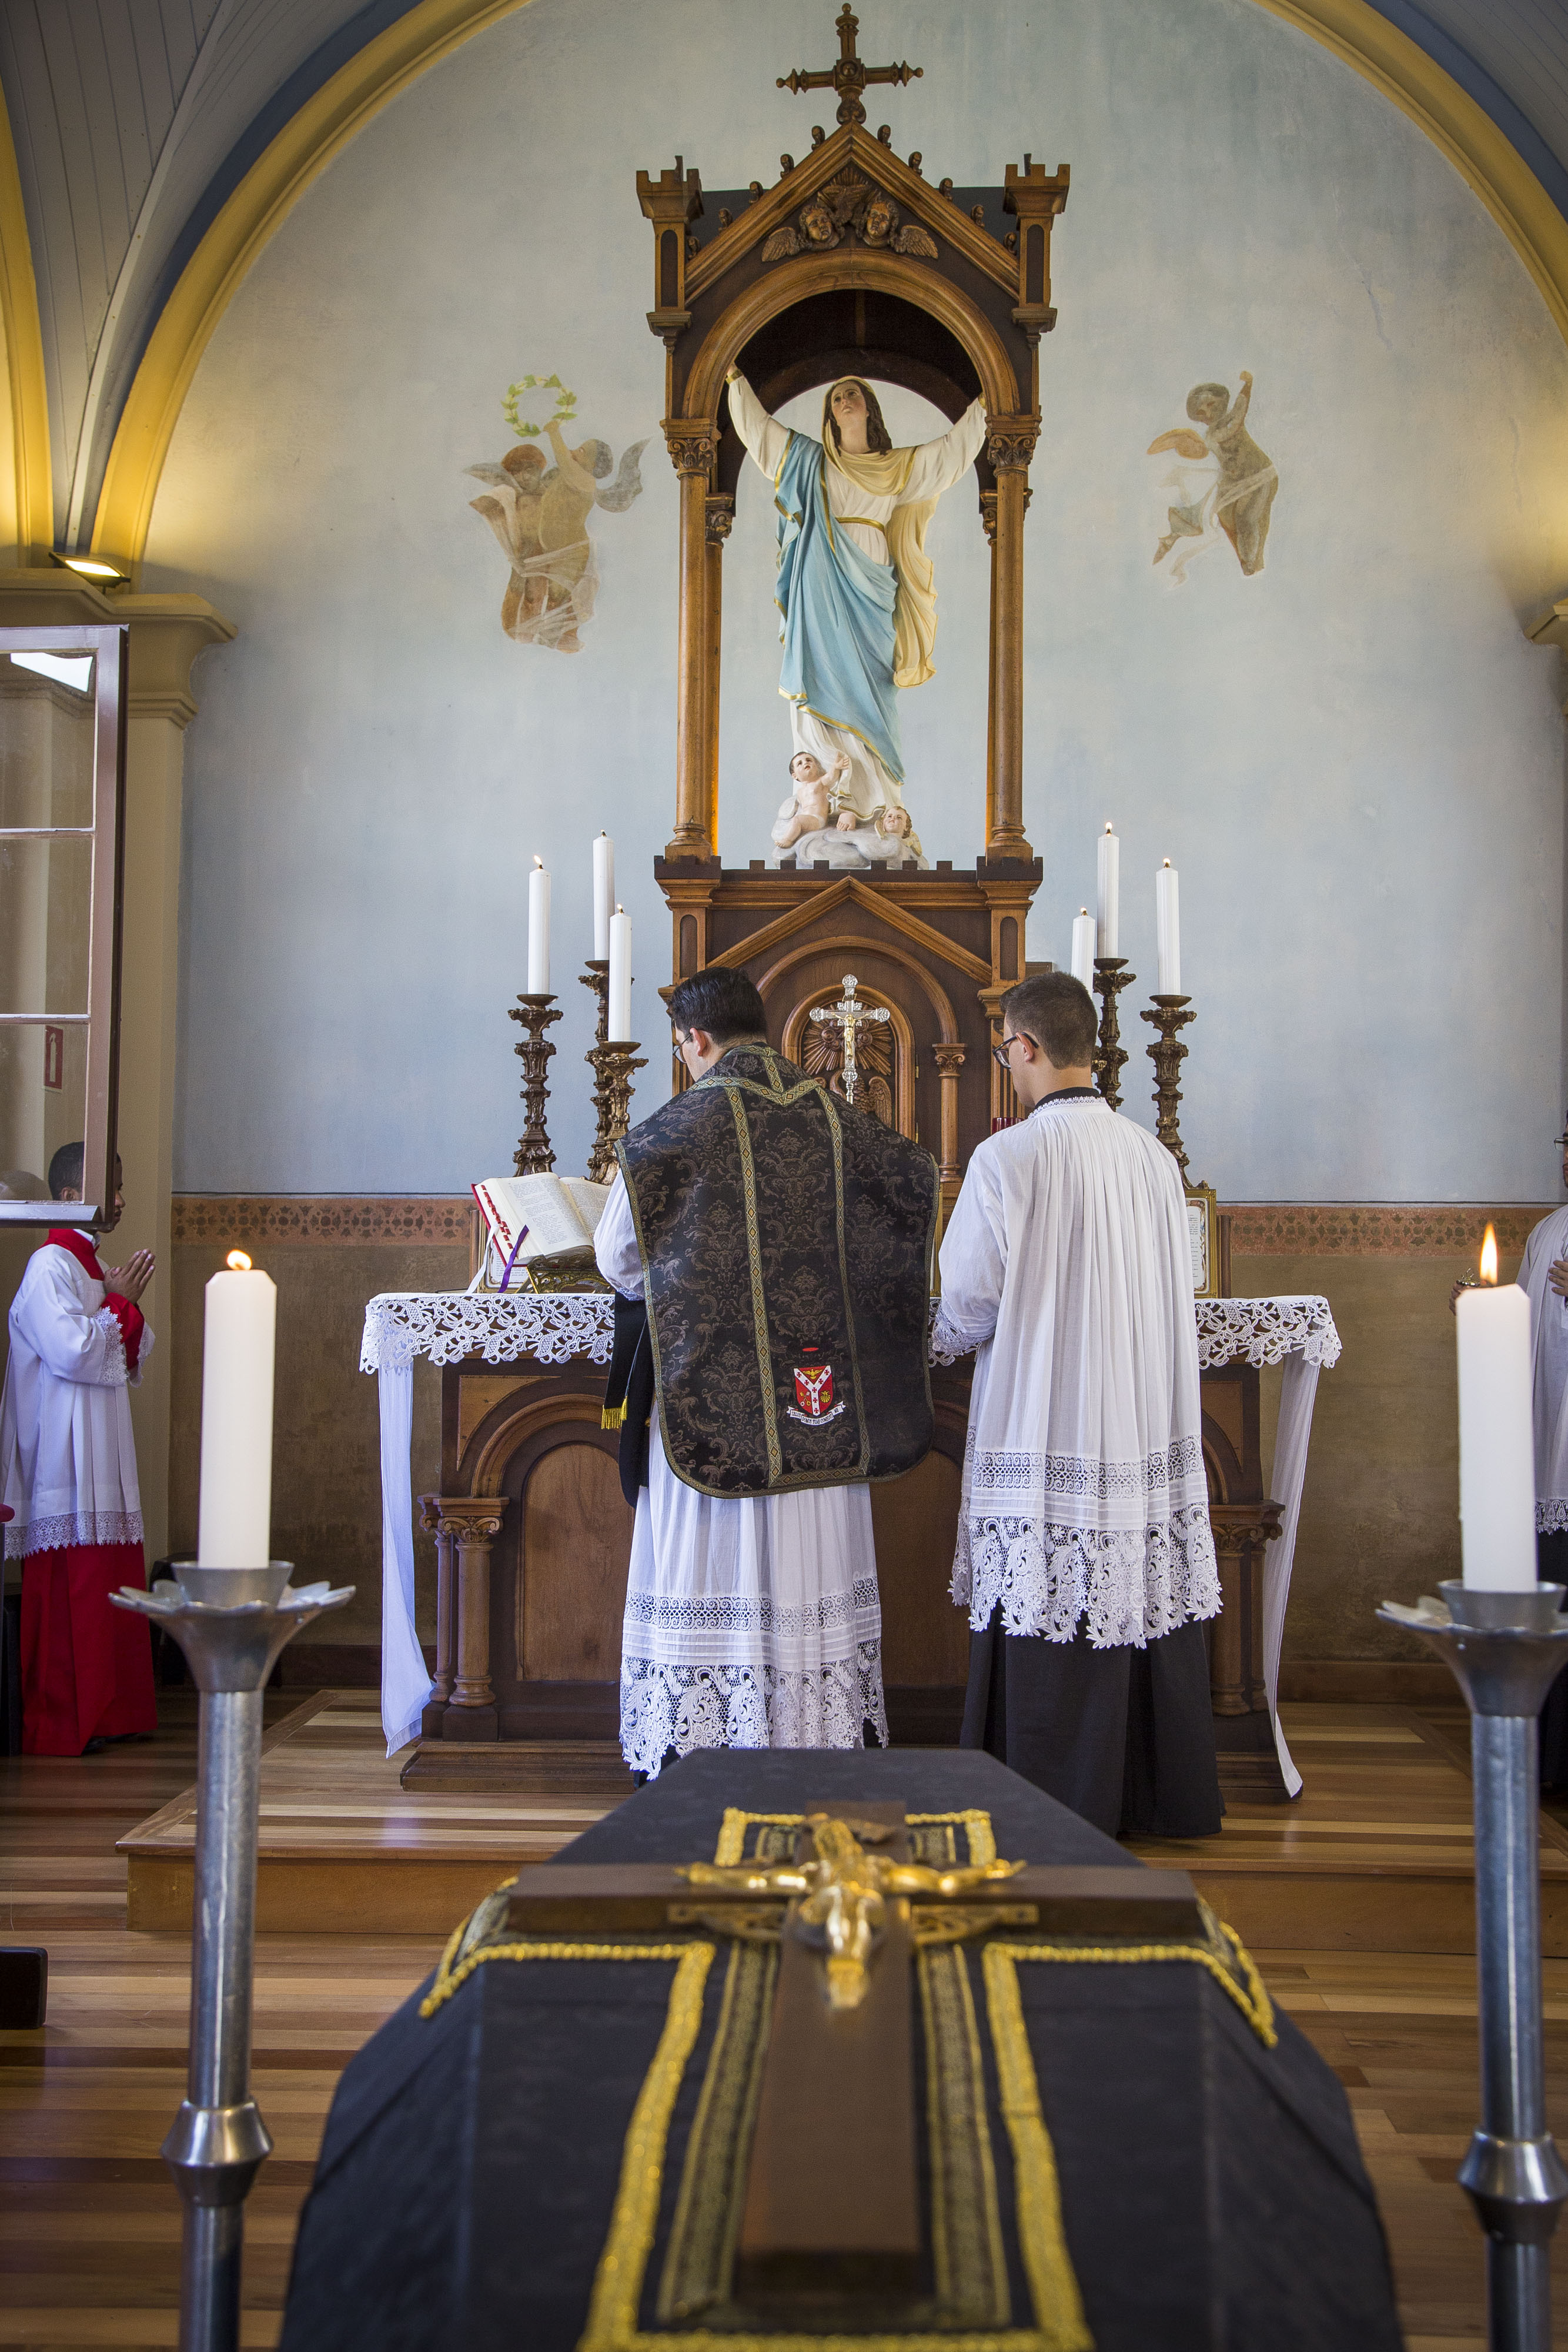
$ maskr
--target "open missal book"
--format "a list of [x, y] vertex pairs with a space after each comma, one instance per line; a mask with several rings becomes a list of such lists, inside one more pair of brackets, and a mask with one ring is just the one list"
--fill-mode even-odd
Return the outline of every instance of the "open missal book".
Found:
[[593, 1235], [611, 1188], [584, 1179], [537, 1173], [476, 1181], [471, 1188], [488, 1233], [486, 1257], [472, 1288], [501, 1290], [574, 1286], [589, 1276], [598, 1285], [592, 1252]]

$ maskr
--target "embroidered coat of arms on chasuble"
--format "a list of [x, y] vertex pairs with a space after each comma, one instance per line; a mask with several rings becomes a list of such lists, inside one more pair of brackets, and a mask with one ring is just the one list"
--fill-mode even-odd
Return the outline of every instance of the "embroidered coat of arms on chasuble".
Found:
[[934, 1434], [925, 1343], [931, 1268], [939, 1217], [938, 1171], [931, 1155], [841, 1100], [770, 1048], [742, 1046], [617, 1143], [642, 1254], [663, 1445], [678, 1477], [706, 1495], [737, 1497], [895, 1476], [925, 1457]]

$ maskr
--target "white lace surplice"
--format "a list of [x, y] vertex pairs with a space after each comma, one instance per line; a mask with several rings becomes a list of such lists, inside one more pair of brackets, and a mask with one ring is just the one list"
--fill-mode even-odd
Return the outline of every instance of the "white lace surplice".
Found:
[[[629, 1766], [655, 1776], [669, 1748], [683, 1755], [697, 1748], [859, 1748], [868, 1721], [883, 1745], [888, 1742], [881, 1664], [881, 1624], [869, 1487], [863, 1483], [734, 1500], [706, 1496], [677, 1478], [664, 1453], [655, 1405], [651, 1430], [649, 1484], [638, 1496], [624, 1617], [621, 1684], [622, 1745]], [[600, 1272], [625, 1296], [641, 1290], [641, 1265], [624, 1181], [618, 1173], [595, 1236]]]
[[[105, 1304], [105, 1289], [67, 1248], [48, 1243], [29, 1258], [9, 1313], [10, 1349], [0, 1412], [0, 1496], [16, 1513], [5, 1530], [6, 1558], [20, 1558], [56, 1548], [141, 1542], [143, 1532], [129, 1400], [125, 1347], [117, 1318]], [[152, 1344], [152, 1330], [142, 1328], [135, 1382]]]
[[1548, 1277], [1552, 1263], [1568, 1255], [1568, 1206], [1538, 1223], [1529, 1236], [1517, 1279], [1531, 1301], [1533, 1360], [1532, 1383], [1537, 1532], [1568, 1530], [1568, 1303], [1548, 1287]]
[[1217, 1615], [1220, 1603], [1200, 1436], [1199, 1371], [1184, 1196], [1176, 1160], [1150, 1136], [1094, 1097], [1047, 1102], [977, 1149], [943, 1242], [936, 1348], [955, 1354], [977, 1348], [952, 1591], [979, 1631], [999, 1606], [1004, 1631], [1067, 1643], [1082, 1624], [1092, 1647], [1143, 1646], [1189, 1621]]

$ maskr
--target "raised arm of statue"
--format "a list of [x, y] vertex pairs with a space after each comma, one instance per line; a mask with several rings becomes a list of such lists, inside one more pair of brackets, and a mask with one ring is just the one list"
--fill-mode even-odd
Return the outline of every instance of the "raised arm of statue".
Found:
[[898, 504], [904, 505], [935, 499], [946, 491], [972, 466], [986, 436], [986, 413], [983, 401], [977, 399], [946, 434], [915, 447], [908, 478], [899, 497]]
[[762, 406], [744, 376], [735, 372], [728, 379], [729, 414], [735, 427], [750, 456], [770, 480], [776, 479], [791, 437], [790, 429], [776, 422]]

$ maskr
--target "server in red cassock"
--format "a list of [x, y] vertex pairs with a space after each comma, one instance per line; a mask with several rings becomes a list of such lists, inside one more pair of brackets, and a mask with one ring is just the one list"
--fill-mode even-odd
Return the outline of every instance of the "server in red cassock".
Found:
[[[52, 1230], [28, 1262], [9, 1314], [9, 1357], [0, 1410], [0, 1495], [14, 1515], [5, 1529], [6, 1557], [23, 1561], [22, 1619], [23, 1752], [72, 1757], [157, 1727], [150, 1634], [145, 1621], [111, 1606], [109, 1595], [124, 1584], [144, 1584], [143, 1531], [129, 1400], [153, 1341], [139, 1304], [153, 1274], [152, 1254], [138, 1250], [124, 1265], [103, 1269], [89, 1233], [65, 1225]], [[83, 1148], [78, 1143], [57, 1150], [49, 1168], [50, 1196], [60, 1202], [81, 1200]], [[117, 1164], [114, 1208], [101, 1231], [111, 1232], [124, 1208]]]

